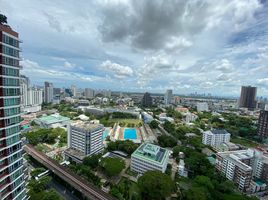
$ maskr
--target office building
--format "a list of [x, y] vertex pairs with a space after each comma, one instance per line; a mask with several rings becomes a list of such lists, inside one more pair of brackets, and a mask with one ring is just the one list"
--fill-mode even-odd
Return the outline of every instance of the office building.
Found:
[[161, 171], [163, 174], [166, 170], [169, 156], [169, 152], [168, 150], [156, 145], [149, 143], [144, 143], [139, 146], [131, 156], [131, 170], [141, 174], [145, 173], [146, 171], [155, 170]]
[[[15, 199], [22, 200], [27, 198], [26, 195], [25, 183], [23, 167], [22, 148], [22, 143], [20, 139], [20, 124], [21, 120], [20, 103], [21, 99], [20, 94], [20, 67], [19, 63], [20, 59], [19, 54], [20, 51], [18, 33], [13, 30], [7, 25], [0, 20], [0, 41], [1, 39], [0, 48], [0, 94], [0, 199], [3, 200]], [[1, 19], [6, 17], [2, 15], [0, 15]]]
[[145, 107], [151, 107], [153, 103], [152, 101], [152, 97], [151, 97], [150, 93], [146, 92], [143, 97], [141, 103], [142, 106]]
[[52, 103], [53, 101], [54, 96], [53, 83], [45, 82], [44, 85], [44, 102], [47, 103]]
[[258, 149], [248, 149], [246, 150], [230, 151], [217, 153], [216, 158], [215, 166], [217, 170], [223, 174], [226, 178], [234, 182], [240, 191], [253, 191], [250, 187], [256, 185], [254, 182], [261, 182], [259, 181], [268, 182], [268, 158], [267, 153], [262, 150]]
[[196, 107], [197, 105], [197, 110], [198, 112], [202, 112], [207, 111], [205, 112], [209, 111], [208, 104], [207, 102], [197, 102]]
[[71, 85], [71, 89], [72, 95], [74, 97], [78, 96], [76, 95], [77, 93], [77, 89], [75, 85]]
[[165, 105], [167, 105], [171, 103], [172, 98], [173, 94], [172, 95], [172, 90], [169, 89], [168, 91], [167, 89], [164, 97], [164, 101]]
[[230, 136], [232, 135], [225, 130], [213, 129], [214, 130], [210, 130], [203, 132], [202, 141], [203, 144], [211, 146], [215, 148], [216, 149], [220, 147], [223, 143], [229, 143], [230, 141]]
[[239, 107], [242, 108], [247, 108], [249, 110], [254, 110], [256, 107], [257, 102], [256, 97], [257, 91], [257, 87], [246, 86], [242, 86], [241, 88], [241, 92], [239, 102]]
[[257, 132], [258, 136], [259, 136], [264, 139], [268, 138], [268, 110], [261, 110], [260, 113], [258, 121], [258, 125]]
[[94, 98], [94, 90], [89, 88], [86, 88], [84, 94], [85, 98]]
[[68, 149], [65, 151], [65, 155], [67, 159], [80, 163], [83, 161], [84, 157], [94, 154], [97, 154], [102, 152], [104, 148], [103, 140], [102, 140], [104, 128], [104, 126], [100, 124], [96, 124], [89, 122], [81, 121], [77, 121], [72, 123], [71, 123], [69, 127], [68, 128]]

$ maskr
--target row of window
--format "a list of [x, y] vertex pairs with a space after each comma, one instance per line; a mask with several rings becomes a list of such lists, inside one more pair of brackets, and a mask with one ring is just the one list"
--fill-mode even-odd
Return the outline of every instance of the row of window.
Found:
[[20, 105], [20, 98], [8, 98], [4, 99], [4, 106], [9, 106]]
[[6, 67], [1, 67], [1, 69], [2, 75], [11, 76], [19, 77], [19, 69], [8, 68]]
[[8, 65], [12, 66], [19, 67], [19, 60], [17, 59], [10, 58], [8, 57], [2, 56], [2, 64]]
[[2, 41], [5, 43], [18, 48], [19, 46], [19, 41], [15, 39], [4, 34], [2, 36]]
[[13, 78], [3, 78], [3, 86], [20, 86], [20, 84], [19, 79]]
[[16, 135], [10, 138], [6, 139], [6, 145], [9, 146], [20, 141], [20, 135]]
[[21, 110], [20, 111], [20, 107], [15, 107], [17, 108], [2, 109], [0, 111], [0, 116], [4, 116], [3, 115], [6, 117], [15, 115], [20, 114]]
[[21, 117], [19, 116], [15, 116], [17, 117], [13, 117], [8, 119], [4, 119], [0, 120], [0, 127], [4, 127], [13, 125], [18, 124], [21, 122]]
[[0, 136], [3, 137], [5, 131], [6, 138], [7, 137], [14, 134], [18, 133], [20, 130], [19, 124], [18, 126], [13, 126], [15, 127], [8, 128], [4, 130], [5, 129], [1, 130], [0, 131]]
[[2, 53], [7, 55], [15, 57], [19, 57], [19, 50], [17, 50], [13, 48], [7, 47], [9, 46], [2, 45]]
[[3, 88], [3, 96], [19, 96], [20, 94], [20, 89], [18, 88]]

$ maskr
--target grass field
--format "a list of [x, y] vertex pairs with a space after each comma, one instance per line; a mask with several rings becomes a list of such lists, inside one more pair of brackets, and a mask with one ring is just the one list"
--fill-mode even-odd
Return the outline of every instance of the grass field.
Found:
[[142, 121], [138, 119], [110, 119], [109, 122], [119, 123], [120, 126], [129, 127], [137, 127], [141, 126], [141, 123]]
[[242, 145], [246, 147], [257, 147], [259, 144], [249, 140], [243, 138], [239, 138], [237, 137], [235, 138], [231, 138], [231, 142], [236, 143]]

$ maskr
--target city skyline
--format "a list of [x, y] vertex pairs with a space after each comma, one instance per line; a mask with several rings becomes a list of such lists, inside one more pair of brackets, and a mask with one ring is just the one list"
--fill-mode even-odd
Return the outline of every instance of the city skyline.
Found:
[[[9, 24], [21, 33], [23, 54], [21, 63], [23, 67], [22, 74], [29, 76], [34, 84], [40, 85], [45, 81], [53, 82], [57, 86], [71, 85], [76, 83], [77, 87], [108, 89], [119, 91], [129, 90], [135, 92], [162, 92], [170, 88], [176, 93], [183, 94], [193, 92], [203, 93], [207, 91], [219, 96], [239, 96], [241, 85], [250, 85], [258, 87], [258, 96], [267, 96], [267, 56], [268, 46], [265, 42], [268, 36], [265, 30], [268, 26], [267, 15], [267, 2], [254, 0], [229, 2], [220, 1], [216, 4], [204, 1], [190, 1], [186, 3], [182, 1], [166, 2], [142, 2], [126, 1], [108, 2], [98, 1], [93, 3], [85, 2], [80, 2], [76, 4], [66, 4], [62, 1], [45, 3], [42, 7], [38, 1], [20, 1], [15, 4], [10, 1], [2, 0], [3, 4], [2, 13], [7, 15]], [[160, 22], [153, 26], [154, 21]], [[200, 8], [203, 12], [197, 12]]]

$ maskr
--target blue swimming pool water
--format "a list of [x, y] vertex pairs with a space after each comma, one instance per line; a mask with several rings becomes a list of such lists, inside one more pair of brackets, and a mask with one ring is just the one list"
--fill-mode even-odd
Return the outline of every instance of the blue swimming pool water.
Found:
[[125, 128], [124, 131], [124, 138], [125, 140], [130, 139], [137, 139], [136, 129], [132, 128]]
[[106, 129], [105, 129], [102, 136], [102, 140], [104, 141], [108, 135], [110, 131], [110, 129], [108, 128]]

